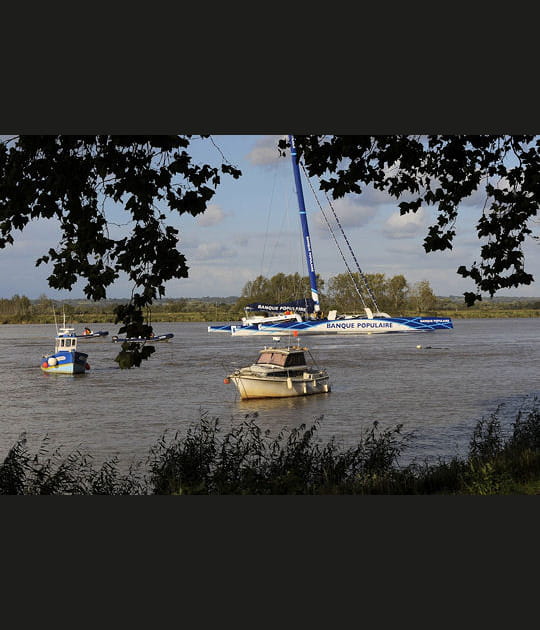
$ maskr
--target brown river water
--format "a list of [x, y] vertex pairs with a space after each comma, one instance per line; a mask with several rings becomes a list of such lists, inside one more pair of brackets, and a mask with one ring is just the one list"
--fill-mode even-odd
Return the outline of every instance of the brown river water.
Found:
[[21, 434], [26, 433], [29, 451], [35, 454], [46, 436], [49, 452], [58, 448], [66, 455], [77, 448], [91, 455], [96, 465], [117, 455], [122, 469], [132, 463], [143, 462], [164, 432], [182, 435], [204, 415], [219, 418], [224, 430], [257, 412], [256, 424], [276, 434], [281, 429], [321, 421], [316, 436], [324, 442], [333, 436], [339, 446], [352, 447], [376, 419], [381, 428], [391, 428], [402, 422], [404, 432], [415, 432], [402, 461], [448, 458], [465, 454], [476, 422], [499, 408], [499, 416], [505, 430], [509, 430], [519, 408], [529, 409], [540, 392], [540, 350], [539, 343], [540, 319], [455, 319], [453, 331], [348, 336], [326, 335], [300, 337], [301, 344], [308, 346], [318, 365], [328, 369], [332, 389], [331, 393], [287, 399], [241, 401], [234, 386], [223, 382], [225, 375], [235, 368], [251, 363], [264, 345], [272, 343], [272, 336], [239, 337], [207, 332], [208, 323], [154, 323], [155, 334], [174, 332], [172, 341], [155, 344], [156, 352], [139, 368], [120, 370], [114, 360], [120, 346], [110, 341], [118, 326], [87, 322], [93, 330], [109, 330], [108, 338], [79, 342], [79, 348], [89, 354], [90, 372], [75, 377], [42, 373], [39, 366], [42, 355], [53, 350], [55, 325], [0, 325], [0, 379], [2, 390], [0, 413], [0, 463]]

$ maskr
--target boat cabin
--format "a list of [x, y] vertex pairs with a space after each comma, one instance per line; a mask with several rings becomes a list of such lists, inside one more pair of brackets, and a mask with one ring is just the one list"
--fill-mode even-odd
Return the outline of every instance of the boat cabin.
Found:
[[286, 349], [276, 348], [264, 348], [260, 353], [256, 363], [258, 365], [262, 364], [288, 368], [293, 367], [306, 366], [306, 362], [303, 348], [298, 347], [293, 349], [291, 348]]
[[55, 338], [55, 353], [66, 351], [71, 352], [77, 350], [77, 338], [74, 336], [64, 336], [60, 335]]

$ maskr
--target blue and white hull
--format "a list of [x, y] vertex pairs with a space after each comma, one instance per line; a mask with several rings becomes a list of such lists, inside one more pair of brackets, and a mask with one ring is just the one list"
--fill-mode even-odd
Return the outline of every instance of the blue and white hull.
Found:
[[[263, 335], [267, 335], [272, 334], [266, 330], [263, 330], [259, 324], [253, 324], [249, 325], [231, 325], [231, 336], [242, 336]], [[286, 321], [281, 323], [287, 323]]]
[[54, 352], [43, 356], [41, 362], [41, 370], [46, 373], [67, 374], [71, 375], [76, 374], [84, 374], [90, 367], [87, 361], [88, 354], [77, 350], [77, 335], [72, 327], [66, 327], [64, 315], [64, 326], [56, 331]]
[[260, 323], [259, 328], [269, 334], [276, 334], [297, 331], [303, 335], [308, 334], [370, 334], [402, 332], [424, 332], [445, 329], [453, 329], [452, 318], [440, 317], [406, 317], [370, 318], [360, 317], [356, 318], [309, 320], [301, 322], [286, 322], [266, 325]]
[[45, 356], [42, 360], [41, 367], [42, 371], [47, 373], [70, 374], [83, 374], [90, 368], [87, 362], [88, 354], [77, 351], [64, 351]]
[[234, 336], [268, 335], [273, 333], [261, 329], [258, 324], [242, 325], [228, 324], [230, 325], [216, 326], [208, 326], [208, 332], [224, 332]]
[[[208, 325], [208, 332], [224, 332], [232, 334], [234, 336], [242, 336], [268, 334], [266, 331], [261, 330], [259, 324], [264, 323], [292, 322], [294, 323], [302, 321], [302, 316], [297, 313], [288, 314], [282, 313], [271, 315], [267, 313], [271, 311], [266, 311], [267, 314], [263, 316], [242, 317], [242, 323], [221, 325]], [[255, 305], [261, 310], [270, 309], [273, 305]], [[276, 308], [283, 306], [287, 307], [287, 304], [283, 305], [276, 305]], [[293, 303], [287, 303], [293, 306], [297, 305]]]
[[208, 332], [220, 332], [231, 333], [232, 325], [230, 324], [226, 324], [228, 325], [209, 325], [208, 328]]

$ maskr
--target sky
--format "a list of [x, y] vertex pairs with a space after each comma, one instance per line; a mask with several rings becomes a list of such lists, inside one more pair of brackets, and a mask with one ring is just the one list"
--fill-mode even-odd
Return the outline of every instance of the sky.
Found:
[[[260, 275], [270, 277], [278, 273], [307, 275], [294, 180], [290, 157], [280, 157], [276, 148], [278, 136], [248, 135], [216, 135], [210, 140], [194, 139], [189, 150], [197, 162], [220, 163], [222, 155], [244, 173], [239, 180], [222, 175], [222, 181], [206, 212], [199, 216], [169, 214], [168, 221], [180, 230], [178, 248], [187, 258], [189, 278], [167, 282], [165, 298], [239, 296], [246, 283]], [[331, 202], [363, 273], [383, 273], [388, 277], [403, 273], [410, 285], [426, 279], [437, 296], [459, 295], [476, 289], [474, 282], [457, 275], [459, 265], [469, 266], [480, 258], [480, 242], [476, 235], [475, 224], [482, 211], [484, 199], [478, 191], [460, 208], [453, 249], [445, 252], [425, 253], [422, 243], [436, 215], [434, 208], [425, 207], [415, 214], [400, 216], [397, 200], [372, 189]], [[57, 225], [48, 219], [31, 222], [22, 232], [15, 232], [15, 244], [0, 251], [0, 298], [9, 298], [16, 294], [34, 299], [43, 295], [55, 299], [84, 298], [81, 281], [70, 292], [54, 290], [48, 286], [47, 277], [53, 271], [50, 265], [35, 266], [35, 260], [57, 244], [60, 232]], [[317, 190], [317, 181], [308, 182], [303, 178], [303, 188], [316, 272], [327, 282], [331, 276], [346, 273], [347, 269], [310, 186]], [[524, 246], [526, 270], [540, 280], [540, 244], [531, 238]], [[334, 229], [341, 249], [353, 271], [356, 266], [335, 224], [326, 199], [318, 192], [317, 197]], [[540, 285], [535, 284], [497, 292], [497, 296], [540, 296]], [[108, 291], [109, 298], [127, 298], [131, 292], [131, 285], [126, 278], [120, 278]], [[111, 218], [121, 223], [123, 210], [117, 207], [110, 210]]]

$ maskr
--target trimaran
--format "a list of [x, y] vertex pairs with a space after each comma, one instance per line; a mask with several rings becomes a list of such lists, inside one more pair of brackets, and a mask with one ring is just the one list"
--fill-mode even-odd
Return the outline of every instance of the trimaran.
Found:
[[452, 318], [432, 316], [393, 317], [379, 310], [375, 297], [364, 274], [360, 268], [338, 218], [334, 215], [337, 224], [353, 258], [365, 292], [373, 308], [369, 307], [363, 293], [358, 286], [349, 266], [329, 225], [330, 230], [345, 263], [350, 277], [363, 306], [366, 315], [338, 315], [336, 310], [329, 310], [327, 317], [322, 317], [313, 255], [296, 149], [293, 135], [289, 135], [291, 154], [303, 239], [311, 292], [311, 298], [280, 304], [268, 304], [254, 303], [247, 305], [246, 311], [263, 311], [265, 316], [245, 316], [240, 324], [214, 325], [208, 326], [208, 332], [228, 332], [235, 336], [259, 334], [264, 335], [285, 333], [320, 334], [363, 334], [431, 331], [453, 329]]

